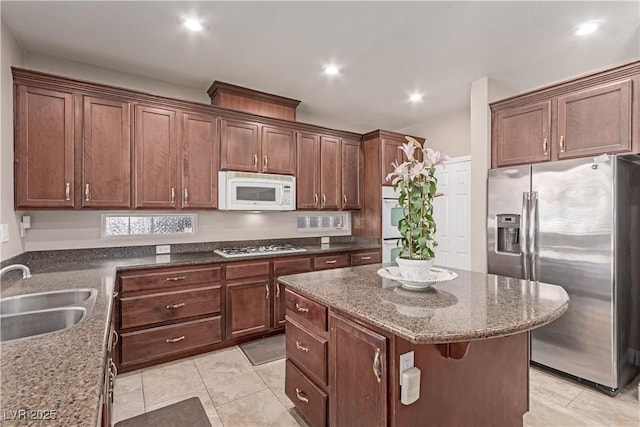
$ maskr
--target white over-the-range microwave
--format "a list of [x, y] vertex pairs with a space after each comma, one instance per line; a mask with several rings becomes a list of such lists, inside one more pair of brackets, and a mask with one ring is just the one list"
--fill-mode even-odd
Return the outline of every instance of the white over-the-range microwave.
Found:
[[286, 175], [279, 175], [229, 171], [219, 171], [218, 176], [218, 210], [237, 210], [284, 211], [292, 211], [296, 209], [296, 194], [295, 177]]

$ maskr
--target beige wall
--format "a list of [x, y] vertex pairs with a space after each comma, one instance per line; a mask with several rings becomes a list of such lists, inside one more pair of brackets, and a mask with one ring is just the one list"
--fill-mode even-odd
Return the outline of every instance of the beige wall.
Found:
[[465, 156], [471, 154], [470, 141], [470, 113], [469, 108], [465, 108], [448, 113], [424, 122], [415, 124], [395, 131], [400, 133], [404, 133], [418, 136], [425, 137], [427, 146], [453, 157]]
[[85, 64], [27, 51], [25, 53], [24, 67], [30, 69], [77, 79], [112, 85], [129, 89], [136, 90], [156, 95], [170, 97], [209, 104], [211, 103], [206, 91], [208, 87], [194, 88], [172, 84], [157, 80], [131, 74]]
[[[32, 228], [26, 232], [25, 247], [26, 251], [82, 248], [168, 244], [263, 239], [351, 235], [350, 214], [347, 213], [347, 226], [345, 230], [328, 232], [297, 232], [297, 216], [304, 212], [292, 212], [262, 213], [207, 211], [193, 212], [184, 212], [190, 214], [197, 214], [196, 234], [188, 236], [152, 236], [128, 238], [102, 238], [102, 215], [115, 212], [49, 211], [30, 211]], [[315, 212], [311, 214], [340, 214], [337, 212]], [[136, 211], [135, 214], [153, 214], [153, 212], [144, 212]], [[171, 212], [163, 211], [157, 213], [166, 214]]]
[[486, 231], [487, 227], [487, 172], [491, 166], [491, 116], [489, 103], [516, 94], [513, 90], [497, 82], [486, 77], [473, 81], [470, 94], [471, 104], [470, 125], [471, 157], [471, 270], [481, 272], [487, 272], [487, 267]]
[[8, 29], [3, 21], [1, 21], [1, 48], [0, 71], [1, 79], [0, 96], [1, 100], [0, 109], [1, 123], [0, 146], [0, 223], [8, 225], [9, 241], [4, 243], [0, 243], [0, 260], [4, 260], [24, 252], [23, 242], [20, 236], [20, 212], [14, 212], [13, 157], [13, 88], [11, 71], [10, 66], [23, 66], [24, 53]]

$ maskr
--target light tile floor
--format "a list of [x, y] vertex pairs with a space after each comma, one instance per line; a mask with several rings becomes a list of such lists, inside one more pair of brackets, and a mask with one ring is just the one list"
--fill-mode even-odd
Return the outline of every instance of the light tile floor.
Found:
[[[113, 412], [114, 423], [194, 396], [199, 397], [212, 425], [228, 427], [307, 426], [284, 393], [285, 359], [257, 366], [252, 365], [237, 346], [121, 375], [116, 378]], [[524, 425], [528, 427], [629, 426], [640, 427], [640, 406], [637, 399], [637, 387], [640, 376], [615, 397], [611, 398], [588, 387], [565, 379], [539, 369], [530, 368], [530, 410], [524, 417]]]

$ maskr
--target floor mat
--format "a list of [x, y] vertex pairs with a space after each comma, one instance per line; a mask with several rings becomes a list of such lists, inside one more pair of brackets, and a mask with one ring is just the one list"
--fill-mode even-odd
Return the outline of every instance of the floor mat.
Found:
[[114, 427], [211, 427], [209, 420], [198, 396], [142, 414], [116, 423]]
[[274, 336], [265, 338], [244, 343], [239, 346], [251, 363], [256, 366], [286, 357], [285, 333]]

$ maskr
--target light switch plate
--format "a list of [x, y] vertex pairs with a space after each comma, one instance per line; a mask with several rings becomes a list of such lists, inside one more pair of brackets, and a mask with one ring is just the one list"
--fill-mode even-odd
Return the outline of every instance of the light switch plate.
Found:
[[3, 242], [8, 242], [9, 238], [8, 224], [1, 224], [0, 233], [0, 242], [5, 243]]
[[400, 355], [399, 368], [399, 380], [401, 386], [402, 384], [402, 373], [410, 368], [414, 367], [414, 351], [411, 351]]
[[170, 245], [157, 245], [156, 248], [156, 253], [157, 255], [164, 254], [169, 254], [170, 252]]

